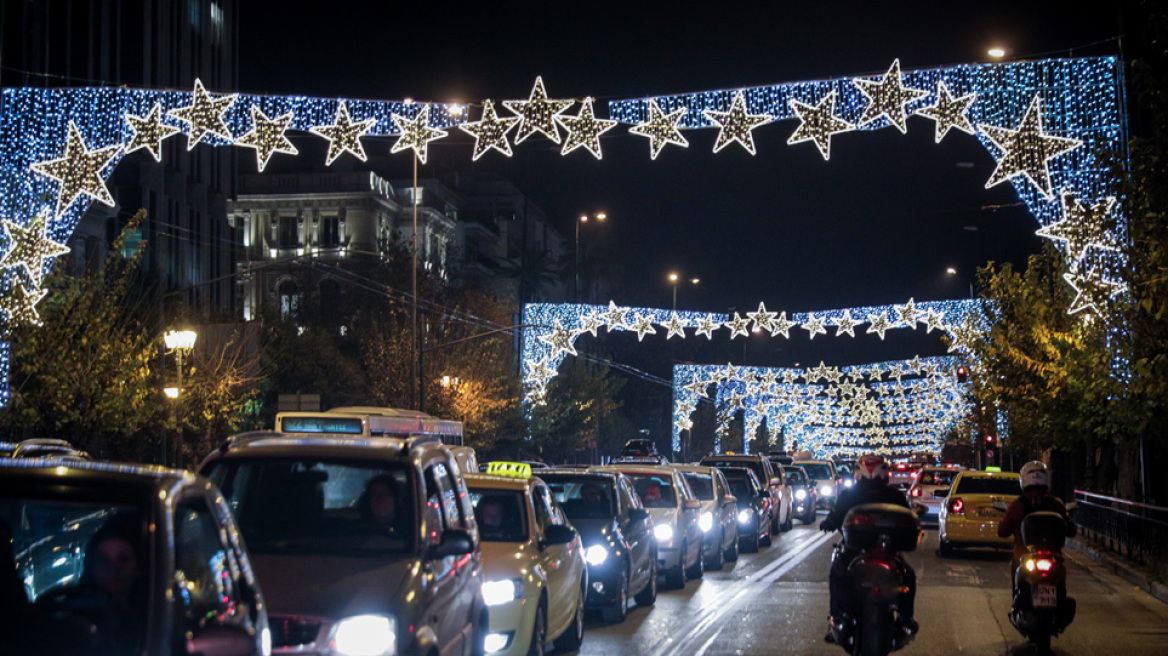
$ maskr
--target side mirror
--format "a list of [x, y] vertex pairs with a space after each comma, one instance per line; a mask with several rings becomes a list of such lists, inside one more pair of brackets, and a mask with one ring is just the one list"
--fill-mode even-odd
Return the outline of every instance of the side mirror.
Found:
[[700, 510], [701, 506], [701, 501], [697, 499], [689, 499], [684, 502], [684, 508], [688, 510]]
[[256, 652], [256, 639], [241, 628], [234, 626], [224, 626], [212, 625], [199, 630], [191, 637], [186, 640], [186, 653], [190, 656], [250, 656]]
[[724, 505], [737, 505], [737, 498], [732, 495], [728, 494], [723, 496], [722, 503]]
[[640, 523], [649, 519], [650, 515], [648, 511], [642, 508], [631, 508], [628, 513], [629, 521], [633, 523]]
[[444, 531], [438, 544], [432, 545], [428, 548], [426, 555], [427, 559], [436, 559], [469, 554], [475, 552], [475, 546], [473, 540], [467, 531], [456, 529], [449, 529]]
[[771, 486], [776, 486], [781, 487], [783, 486], [783, 482], [781, 479], [777, 478], [773, 478], [769, 481]]
[[576, 536], [576, 532], [572, 527], [563, 525], [551, 525], [544, 531], [544, 542], [548, 545], [556, 545], [567, 544], [573, 541]]
[[940, 488], [933, 491], [934, 498], [944, 498], [948, 496], [950, 489], [940, 489]]

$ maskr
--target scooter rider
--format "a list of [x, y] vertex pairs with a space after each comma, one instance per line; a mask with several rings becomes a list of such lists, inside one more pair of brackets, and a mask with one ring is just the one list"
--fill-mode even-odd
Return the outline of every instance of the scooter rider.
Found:
[[1050, 471], [1047, 465], [1040, 461], [1031, 461], [1023, 466], [1020, 473], [1020, 483], [1023, 494], [1010, 503], [997, 529], [998, 536], [1003, 538], [1014, 536], [1014, 552], [1011, 570], [1012, 579], [1027, 549], [1022, 541], [1021, 528], [1022, 521], [1028, 514], [1038, 511], [1049, 511], [1059, 513], [1066, 520], [1067, 538], [1076, 536], [1076, 525], [1069, 519], [1065, 505], [1061, 499], [1049, 494], [1050, 484]]
[[[833, 509], [820, 525], [820, 530], [827, 532], [839, 530], [848, 511], [858, 505], [874, 503], [886, 503], [911, 508], [903, 492], [889, 486], [889, 465], [883, 457], [875, 454], [866, 454], [857, 460], [855, 470], [855, 484], [841, 493]], [[850, 563], [858, 552], [848, 548], [845, 543], [843, 550], [833, 560], [829, 576], [831, 618], [838, 618], [841, 612], [840, 603], [842, 595], [847, 594], [851, 582], [847, 570]], [[905, 630], [911, 634], [916, 634], [919, 624], [913, 619], [916, 587], [915, 571], [901, 559], [907, 591], [898, 605], [898, 611]], [[827, 640], [831, 642], [830, 631]]]

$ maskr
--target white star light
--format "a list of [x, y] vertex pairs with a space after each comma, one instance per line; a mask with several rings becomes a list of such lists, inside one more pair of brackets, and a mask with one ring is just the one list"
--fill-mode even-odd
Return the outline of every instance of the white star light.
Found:
[[237, 99], [238, 93], [213, 98], [206, 90], [199, 79], [195, 79], [191, 105], [169, 111], [168, 116], [189, 123], [190, 127], [188, 134], [187, 151], [192, 150], [208, 133], [230, 142], [233, 138], [223, 119], [223, 115]]
[[800, 326], [809, 332], [809, 339], [813, 339], [816, 334], [826, 334], [826, 317], [817, 317], [812, 312], [808, 317], [807, 321]]
[[777, 336], [780, 332], [785, 338], [790, 339], [789, 331], [799, 324], [787, 318], [785, 311], [783, 311], [773, 321], [772, 327], [770, 331], [771, 336]]
[[582, 315], [580, 319], [580, 333], [589, 332], [593, 337], [597, 337], [597, 331], [600, 327], [605, 325], [603, 321], [595, 314]]
[[976, 135], [976, 130], [970, 121], [968, 114], [969, 109], [976, 98], [977, 93], [970, 93], [954, 99], [944, 80], [939, 80], [937, 87], [937, 98], [935, 104], [917, 110], [917, 114], [925, 116], [935, 121], [935, 143], [939, 143], [952, 127], [972, 135]]
[[751, 154], [756, 155], [752, 134], [752, 130], [759, 126], [772, 121], [773, 117], [768, 114], [761, 114], [755, 115], [747, 113], [744, 94], [743, 90], [738, 90], [735, 94], [729, 111], [723, 112], [707, 109], [703, 111], [703, 115], [709, 120], [718, 124], [721, 128], [712, 152], [716, 153], [732, 142], [737, 142]]
[[637, 313], [634, 318], [633, 329], [637, 333], [638, 341], [642, 341], [645, 334], [656, 334], [656, 330], [652, 326], [651, 318], [647, 316]]
[[1077, 272], [1063, 274], [1064, 279], [1076, 290], [1076, 295], [1067, 314], [1073, 314], [1085, 310], [1090, 310], [1098, 315], [1102, 315], [1106, 302], [1111, 298], [1125, 291], [1128, 286], [1124, 283], [1105, 279], [1095, 266], [1084, 274]]
[[895, 59], [889, 70], [879, 81], [858, 79], [852, 80], [857, 88], [869, 101], [858, 125], [864, 125], [878, 119], [882, 116], [887, 117], [890, 123], [902, 133], [907, 133], [905, 105], [928, 95], [927, 91], [903, 87], [899, 59]]
[[712, 317], [708, 316], [698, 318], [695, 335], [705, 335], [707, 338], [712, 340], [712, 331], [722, 327], [714, 321]]
[[59, 159], [38, 162], [31, 165], [32, 170], [60, 183], [55, 216], [59, 216], [82, 194], [111, 207], [116, 205], [100, 173], [122, 150], [120, 144], [93, 150], [88, 149], [80, 132], [72, 120], [69, 120], [65, 154]]
[[610, 300], [609, 308], [607, 312], [598, 315], [604, 319], [608, 331], [612, 331], [616, 329], [623, 329], [627, 330], [629, 327], [625, 322], [627, 316], [631, 308], [620, 308], [616, 306], [614, 302]]
[[945, 330], [944, 316], [940, 311], [930, 308], [926, 313], [924, 321], [927, 327], [927, 333], [931, 333], [933, 329]]
[[1039, 229], [1036, 234], [1056, 241], [1065, 242], [1069, 258], [1079, 260], [1085, 258], [1090, 247], [1094, 246], [1103, 250], [1120, 251], [1117, 237], [1108, 228], [1108, 222], [1113, 220], [1112, 214], [1117, 202], [1116, 197], [1108, 197], [1093, 205], [1074, 197], [1072, 192], [1064, 191], [1061, 195], [1061, 204], [1064, 218]]
[[504, 100], [503, 105], [521, 119], [514, 139], [516, 144], [521, 143], [534, 132], [542, 133], [558, 145], [561, 141], [554, 118], [574, 104], [572, 100], [549, 100], [541, 78], [537, 77], [528, 101], [514, 100]]
[[985, 187], [989, 188], [1019, 175], [1024, 175], [1049, 200], [1052, 196], [1052, 191], [1048, 164], [1050, 160], [1078, 147], [1082, 144], [1080, 140], [1049, 135], [1044, 131], [1040, 96], [1035, 95], [1016, 130], [980, 124], [979, 128], [1003, 154]]
[[777, 313], [767, 311], [764, 303], [761, 303], [757, 312], [748, 312], [746, 316], [754, 322], [754, 328], [772, 331]]
[[328, 140], [329, 146], [326, 158], [326, 166], [330, 165], [342, 154], [348, 151], [363, 162], [367, 161], [367, 155], [360, 140], [372, 127], [376, 122], [377, 118], [370, 118], [356, 123], [352, 122], [347, 107], [347, 101], [341, 100], [332, 125], [311, 127], [309, 131]]
[[892, 325], [888, 318], [886, 311], [882, 311], [879, 315], [869, 315], [869, 321], [870, 325], [866, 334], [877, 333], [883, 341], [886, 330], [890, 329]]
[[391, 115], [401, 134], [391, 149], [391, 154], [407, 149], [412, 149], [422, 164], [426, 163], [429, 143], [447, 136], [447, 130], [428, 127], [428, 119], [430, 105], [423, 105], [412, 120], [397, 114]]
[[920, 319], [921, 311], [915, 307], [914, 300], [912, 298], [904, 305], [895, 305], [894, 308], [898, 322], [902, 323], [907, 327], [915, 330], [916, 325]]
[[471, 161], [476, 161], [490, 150], [494, 149], [508, 157], [512, 157], [512, 150], [507, 138], [507, 133], [520, 119], [516, 117], [499, 118], [496, 113], [494, 103], [489, 99], [484, 102], [483, 114], [479, 121], [464, 123], [458, 126], [462, 131], [475, 137], [475, 144]]
[[801, 119], [801, 124], [786, 142], [790, 145], [812, 140], [825, 160], [829, 160], [831, 139], [832, 135], [853, 130], [854, 126], [846, 121], [834, 116], [836, 93], [834, 89], [815, 106], [807, 105], [795, 99], [789, 99], [790, 109]]
[[837, 337], [845, 333], [854, 338], [854, 327], [862, 323], [852, 318], [850, 314], [850, 309], [846, 309], [841, 317], [835, 320], [834, 324], [837, 328]]
[[731, 339], [739, 335], [746, 337], [749, 336], [748, 328], [750, 321], [740, 316], [738, 312], [735, 312], [731, 320], [723, 325], [732, 331]]
[[299, 152], [287, 137], [285, 133], [293, 119], [293, 113], [289, 112], [275, 119], [270, 119], [258, 106], [254, 105], [251, 108], [251, 116], [253, 123], [253, 129], [237, 139], [236, 145], [255, 149], [257, 165], [259, 172], [263, 172], [272, 155], [277, 152], [294, 155]]
[[17, 282], [8, 293], [0, 296], [0, 319], [4, 325], [10, 328], [18, 324], [26, 324], [36, 326], [42, 325], [39, 313], [36, 309], [36, 305], [48, 294], [48, 290], [37, 289], [30, 292], [22, 282]]
[[156, 161], [160, 162], [162, 158], [161, 142], [167, 138], [181, 132], [180, 128], [161, 124], [161, 102], [156, 102], [148, 115], [143, 117], [127, 113], [123, 116], [134, 133], [125, 150], [126, 155], [142, 148], [147, 149]]
[[682, 117], [688, 111], [686, 107], [681, 107], [670, 113], [666, 114], [662, 111], [656, 99], [650, 99], [648, 107], [649, 113], [648, 120], [629, 129], [630, 133], [650, 138], [651, 159], [655, 160], [666, 144], [673, 144], [688, 148], [688, 142], [677, 127]]
[[30, 284], [32, 288], [39, 290], [43, 283], [45, 261], [70, 251], [66, 245], [52, 240], [47, 236], [47, 225], [45, 217], [33, 217], [26, 227], [6, 219], [0, 222], [11, 246], [0, 259], [0, 269], [15, 268]]
[[673, 313], [668, 322], [662, 325], [668, 329], [668, 332], [666, 338], [669, 339], [676, 335], [684, 339], [686, 323], [680, 319], [676, 313]]
[[600, 119], [595, 118], [593, 104], [593, 99], [589, 97], [584, 100], [577, 117], [554, 116], [555, 120], [569, 132], [561, 150], [561, 155], [565, 155], [580, 147], [586, 148], [597, 160], [601, 159], [600, 135], [616, 126], [618, 122], [614, 120]]
[[552, 349], [551, 358], [553, 359], [559, 357], [560, 353], [565, 353], [576, 356], [577, 352], [572, 343], [573, 337], [571, 332], [563, 328], [559, 320], [557, 318], [554, 322], [553, 332], [549, 335], [542, 335], [537, 338], [550, 345]]

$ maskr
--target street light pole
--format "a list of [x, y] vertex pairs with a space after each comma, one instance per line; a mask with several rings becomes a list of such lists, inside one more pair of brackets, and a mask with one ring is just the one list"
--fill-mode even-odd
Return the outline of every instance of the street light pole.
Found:
[[574, 302], [580, 303], [580, 267], [581, 263], [580, 250], [580, 225], [588, 222], [592, 217], [598, 222], [602, 222], [606, 220], [607, 216], [605, 212], [598, 212], [591, 216], [587, 214], [582, 214], [575, 223], [574, 260]]
[[[181, 447], [182, 420], [183, 364], [184, 355], [190, 352], [193, 348], [198, 334], [192, 330], [172, 330], [164, 334], [164, 341], [168, 350], [175, 354], [178, 373], [177, 382], [177, 387], [172, 395], [168, 393], [176, 402], [176, 423], [179, 439], [175, 446]], [[164, 466], [170, 464], [170, 448], [167, 435], [164, 430], [162, 441], [162, 462]]]

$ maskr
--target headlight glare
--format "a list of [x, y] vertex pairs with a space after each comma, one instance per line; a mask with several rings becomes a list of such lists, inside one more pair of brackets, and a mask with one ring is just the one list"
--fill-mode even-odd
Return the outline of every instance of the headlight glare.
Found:
[[802, 500], [806, 498], [807, 494], [806, 490], [802, 489], [798, 489], [795, 493], [795, 498], [798, 500]]
[[825, 497], [829, 497], [833, 495], [834, 489], [829, 485], [822, 485], [819, 490], [820, 495]]
[[342, 619], [334, 628], [331, 644], [332, 652], [344, 656], [391, 656], [397, 654], [396, 643], [396, 621], [391, 617], [375, 615], [360, 615]]
[[745, 524], [750, 522], [753, 516], [753, 512], [749, 509], [742, 509], [738, 514], [738, 519], [739, 523]]
[[489, 581], [482, 583], [482, 590], [484, 602], [487, 606], [494, 606], [513, 601], [522, 596], [522, 582], [518, 579], [505, 579], [507, 580]]
[[671, 526], [662, 524], [654, 526], [654, 534], [658, 542], [662, 542], [667, 543], [671, 541], [673, 536], [673, 529]]
[[852, 487], [854, 483], [854, 479], [845, 479], [844, 482], [844, 486], [847, 487]]
[[704, 532], [708, 532], [712, 529], [713, 523], [713, 518], [712, 514], [708, 512], [701, 513], [699, 520], [699, 528]]
[[603, 545], [594, 545], [587, 548], [585, 552], [585, 559], [588, 564], [595, 565], [600, 565], [608, 558], [608, 551]]

